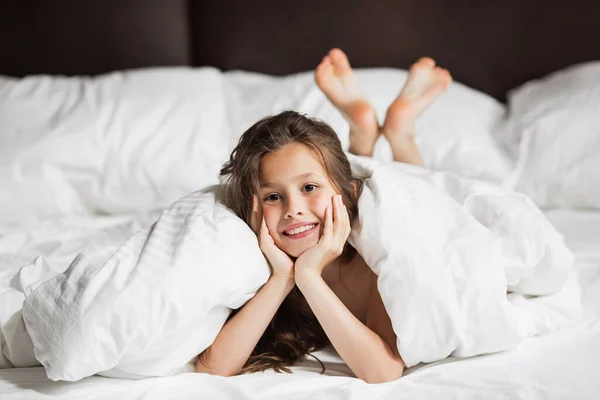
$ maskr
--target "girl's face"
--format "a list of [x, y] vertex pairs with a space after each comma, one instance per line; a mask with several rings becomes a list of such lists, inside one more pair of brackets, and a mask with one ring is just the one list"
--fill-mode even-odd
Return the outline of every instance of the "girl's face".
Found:
[[322, 234], [324, 225], [326, 208], [332, 206], [332, 197], [337, 194], [329, 180], [323, 167], [310, 149], [300, 143], [292, 143], [275, 152], [269, 153], [262, 158], [260, 165], [260, 181], [264, 218], [270, 234], [278, 247], [292, 257], [297, 257], [310, 248], [316, 245]]

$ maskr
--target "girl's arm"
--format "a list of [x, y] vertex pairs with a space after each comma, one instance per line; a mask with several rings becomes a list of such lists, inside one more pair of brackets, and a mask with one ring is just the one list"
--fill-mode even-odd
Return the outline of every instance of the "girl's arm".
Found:
[[293, 275], [287, 276], [272, 275], [252, 299], [247, 302], [237, 314], [232, 317], [223, 327], [210, 347], [205, 350], [197, 359], [195, 371], [209, 374], [225, 376], [232, 376], [236, 374], [242, 369], [268, 325], [283, 301], [293, 288], [295, 284]]
[[296, 283], [319, 321], [335, 349], [357, 377], [368, 383], [379, 383], [391, 381], [401, 377], [404, 369], [404, 362], [399, 354], [395, 343], [396, 339], [389, 317], [384, 307], [375, 283], [371, 285], [371, 297], [366, 326], [353, 315], [329, 287], [320, 275], [309, 271], [302, 273], [296, 272]]
[[396, 348], [396, 339], [389, 317], [386, 312], [376, 286], [376, 278], [373, 274], [368, 284], [370, 288], [370, 300], [366, 326], [352, 314], [321, 277], [323, 269], [341, 254], [350, 232], [350, 225], [347, 210], [339, 194], [332, 197], [332, 206], [326, 209], [323, 233], [317, 245], [306, 251], [297, 258], [294, 271], [295, 281], [331, 342], [342, 358], [355, 374], [359, 378], [369, 383], [387, 382], [401, 377], [404, 369], [404, 363]]

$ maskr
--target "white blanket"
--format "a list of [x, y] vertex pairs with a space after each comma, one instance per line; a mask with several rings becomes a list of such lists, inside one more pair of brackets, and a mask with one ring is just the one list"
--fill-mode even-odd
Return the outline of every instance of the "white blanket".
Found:
[[[366, 178], [359, 204], [360, 217], [351, 234], [351, 241], [368, 264], [378, 275], [378, 287], [398, 338], [397, 347], [407, 366], [440, 360], [451, 354], [456, 357], [466, 357], [503, 350], [515, 346], [525, 338], [555, 330], [581, 315], [579, 288], [572, 271], [573, 257], [563, 240], [539, 210], [524, 195], [507, 192], [483, 182], [465, 179], [449, 173], [431, 172], [404, 164], [380, 164], [369, 159], [351, 158], [355, 175]], [[551, 295], [534, 298], [526, 295]], [[515, 292], [507, 297], [507, 290]]]
[[[356, 174], [367, 179], [360, 201], [360, 218], [353, 230], [350, 240], [379, 277], [379, 289], [398, 338], [398, 348], [408, 366], [442, 359], [451, 354], [461, 357], [500, 351], [516, 345], [526, 338], [556, 329], [579, 316], [579, 290], [571, 274], [572, 257], [561, 238], [543, 216], [524, 196], [508, 193], [482, 182], [465, 180], [449, 173], [434, 173], [401, 164], [378, 164], [374, 160], [350, 157]], [[171, 374], [209, 345], [225, 320], [227, 307], [236, 307], [247, 301], [268, 276], [253, 233], [242, 222], [205, 194], [193, 193], [164, 211], [151, 229], [144, 229], [114, 250], [83, 252], [68, 269], [49, 280], [31, 285], [22, 313], [33, 342], [35, 356], [46, 368], [49, 378], [56, 380], [74, 380], [109, 369], [132, 376], [151, 376]], [[12, 348], [17, 336], [5, 336], [2, 348]], [[43, 268], [42, 261], [28, 266]], [[528, 294], [545, 294], [532, 298]], [[507, 297], [507, 289], [515, 292]], [[22, 350], [30, 355], [31, 348]]]
[[[256, 236], [244, 222], [216, 201], [213, 193], [194, 192], [165, 209], [154, 224], [140, 230], [125, 241], [95, 246], [84, 251], [63, 271], [30, 291], [35, 283], [22, 286], [27, 295], [23, 305], [22, 316], [33, 343], [35, 357], [46, 369], [49, 379], [74, 381], [98, 373], [113, 376], [140, 377], [169, 375], [181, 371], [188, 362], [210, 345], [228, 316], [230, 309], [238, 308], [248, 300], [269, 277], [269, 268], [257, 244]], [[33, 263], [21, 269], [20, 275], [29, 276], [23, 270], [36, 268]], [[20, 340], [16, 337], [6, 337], [8, 342]]]

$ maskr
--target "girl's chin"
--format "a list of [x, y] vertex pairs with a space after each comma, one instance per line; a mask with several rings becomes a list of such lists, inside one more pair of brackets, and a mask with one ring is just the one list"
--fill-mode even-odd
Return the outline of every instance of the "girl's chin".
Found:
[[316, 242], [314, 243], [313, 243], [301, 246], [288, 246], [284, 249], [283, 249], [286, 254], [287, 254], [291, 257], [296, 258], [298, 257], [308, 250], [313, 247], [318, 243]]

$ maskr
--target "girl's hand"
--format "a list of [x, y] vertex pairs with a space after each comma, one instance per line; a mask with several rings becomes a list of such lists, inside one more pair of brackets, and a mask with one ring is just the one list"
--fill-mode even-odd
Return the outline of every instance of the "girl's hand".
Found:
[[320, 275], [325, 267], [341, 255], [351, 230], [348, 213], [345, 205], [343, 204], [341, 195], [336, 195], [332, 197], [332, 206], [326, 209], [324, 230], [322, 236], [317, 244], [299, 256], [295, 264], [295, 270], [296, 276], [303, 274], [315, 274]]
[[259, 241], [259, 245], [262, 251], [270, 265], [272, 272], [272, 276], [286, 278], [294, 280], [294, 264], [292, 260], [288, 255], [275, 245], [274, 241], [267, 228], [264, 218], [264, 216], [260, 222], [258, 219], [258, 198], [254, 195], [253, 206], [253, 212], [251, 224], [252, 229], [257, 235]]

